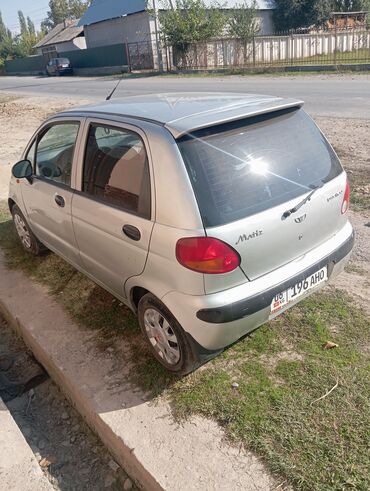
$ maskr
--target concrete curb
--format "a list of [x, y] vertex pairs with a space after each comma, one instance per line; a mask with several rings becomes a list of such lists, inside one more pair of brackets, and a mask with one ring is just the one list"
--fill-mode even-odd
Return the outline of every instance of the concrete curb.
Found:
[[223, 432], [215, 422], [196, 417], [180, 426], [173, 421], [170, 408], [164, 400], [153, 401], [137, 387], [130, 384], [130, 364], [124, 338], [114, 348], [119, 356], [107, 350], [99, 350], [95, 336], [92, 332], [76, 326], [51, 296], [40, 285], [33, 282], [22, 273], [8, 269], [0, 251], [0, 308], [10, 325], [18, 331], [35, 356], [71, 401], [90, 426], [98, 435], [117, 461], [140, 486], [149, 490], [223, 490], [266, 491], [276, 487], [276, 483], [268, 474], [259, 460], [252, 454], [231, 446], [225, 440]]
[[50, 491], [54, 489], [43, 473], [31, 449], [7, 408], [0, 397], [0, 488], [9, 491]]

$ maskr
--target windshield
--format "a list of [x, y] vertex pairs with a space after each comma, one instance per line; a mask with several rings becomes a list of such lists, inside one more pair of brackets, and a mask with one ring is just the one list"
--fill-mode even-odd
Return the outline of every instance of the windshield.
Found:
[[60, 58], [56, 59], [58, 64], [69, 64], [70, 62], [68, 58]]
[[318, 128], [303, 110], [295, 108], [270, 114], [228, 123], [196, 131], [181, 138], [178, 142], [198, 203], [205, 227], [217, 226], [247, 217], [288, 201], [310, 192], [316, 187], [332, 179], [341, 173], [342, 169], [338, 159], [330, 146]]

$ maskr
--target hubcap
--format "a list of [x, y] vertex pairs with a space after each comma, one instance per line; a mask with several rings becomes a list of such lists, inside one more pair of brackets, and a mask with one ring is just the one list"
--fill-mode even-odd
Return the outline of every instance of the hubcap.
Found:
[[31, 237], [25, 222], [20, 215], [16, 214], [14, 216], [14, 221], [17, 232], [20, 239], [26, 248], [30, 248], [31, 246]]
[[162, 314], [153, 308], [145, 310], [144, 317], [144, 323], [147, 335], [153, 347], [162, 359], [164, 359], [169, 365], [176, 365], [180, 359], [180, 351], [178, 341], [174, 331], [171, 326]]

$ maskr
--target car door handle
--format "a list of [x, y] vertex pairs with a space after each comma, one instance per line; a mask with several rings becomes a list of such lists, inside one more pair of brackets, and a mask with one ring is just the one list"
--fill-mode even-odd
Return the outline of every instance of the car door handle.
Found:
[[60, 207], [62, 208], [65, 207], [65, 201], [63, 197], [57, 194], [56, 194], [54, 199], [55, 199], [56, 204]]
[[141, 238], [141, 234], [140, 230], [136, 227], [132, 225], [124, 225], [122, 229], [124, 234], [128, 237], [135, 241], [139, 241]]

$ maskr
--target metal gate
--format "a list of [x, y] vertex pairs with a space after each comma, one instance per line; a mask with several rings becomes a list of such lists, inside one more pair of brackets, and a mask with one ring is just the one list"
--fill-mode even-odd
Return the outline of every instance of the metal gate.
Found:
[[134, 43], [127, 43], [128, 55], [128, 62], [131, 70], [147, 70], [154, 69], [153, 51], [151, 42], [138, 42]]

